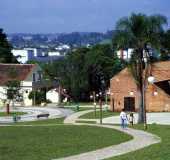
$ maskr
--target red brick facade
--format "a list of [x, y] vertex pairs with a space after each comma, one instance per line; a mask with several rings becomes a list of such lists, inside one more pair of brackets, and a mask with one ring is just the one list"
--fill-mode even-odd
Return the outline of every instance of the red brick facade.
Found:
[[[152, 74], [155, 78], [155, 83], [152, 85], [148, 85], [146, 91], [146, 110], [149, 111], [157, 112], [162, 111], [170, 111], [170, 96], [169, 91], [165, 92], [165, 90], [170, 90], [170, 85], [170, 83], [168, 83], [168, 81], [170, 82], [170, 65], [170, 61], [164, 61], [166, 62], [162, 62], [154, 63], [152, 66]], [[133, 77], [128, 69], [126, 68], [119, 73], [111, 79], [110, 84], [110, 89], [111, 93], [110, 98], [110, 110], [115, 111], [119, 111], [124, 108], [127, 108], [128, 106], [132, 107], [134, 103], [134, 108], [137, 112], [139, 105], [139, 94], [137, 90], [137, 86]], [[166, 85], [169, 85], [169, 86], [164, 86], [164, 89], [160, 88], [157, 84], [159, 82], [163, 82], [166, 81]]]

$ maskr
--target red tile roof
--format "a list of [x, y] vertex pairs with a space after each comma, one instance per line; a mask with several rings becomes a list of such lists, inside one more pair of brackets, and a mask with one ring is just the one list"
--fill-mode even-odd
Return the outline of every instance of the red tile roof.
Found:
[[159, 62], [152, 64], [152, 70], [151, 74], [155, 77], [156, 82], [160, 81], [169, 80], [170, 80], [170, 61], [161, 61], [163, 62]]
[[[155, 77], [155, 81], [157, 82], [161, 81], [170, 80], [170, 61], [160, 61], [162, 62], [157, 62], [152, 64], [151, 74]], [[129, 74], [130, 71], [126, 68], [125, 68], [113, 77], [112, 76], [111, 81], [113, 81], [117, 80], [117, 77], [120, 77], [123, 73], [123, 75]], [[130, 75], [126, 75], [128, 76]]]
[[18, 80], [22, 81], [25, 80], [32, 71], [33, 69], [36, 65], [34, 64], [0, 64], [0, 85], [4, 85], [7, 81], [12, 80]]

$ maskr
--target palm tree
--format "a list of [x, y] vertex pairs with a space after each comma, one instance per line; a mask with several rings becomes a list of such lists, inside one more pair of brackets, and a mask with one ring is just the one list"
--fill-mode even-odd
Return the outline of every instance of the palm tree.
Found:
[[144, 55], [147, 59], [147, 62], [150, 62], [149, 56], [147, 51], [147, 47], [145, 47], [149, 45], [153, 48], [157, 48], [157, 50], [160, 46], [160, 41], [161, 37], [160, 36], [161, 34], [164, 30], [164, 25], [167, 24], [167, 18], [161, 15], [156, 15], [148, 16], [144, 14], [138, 13], [140, 14], [135, 14], [133, 13], [130, 17], [126, 17], [122, 18], [117, 22], [116, 27], [116, 31], [117, 31], [114, 37], [113, 38], [113, 45], [118, 49], [134, 48], [133, 49], [133, 54], [130, 63], [130, 70], [136, 81], [137, 86], [138, 90], [140, 96], [139, 97], [140, 102], [139, 105], [139, 117], [138, 122], [140, 123], [144, 123], [145, 119], [144, 118], [145, 112], [144, 107], [144, 90], [143, 86], [146, 81], [146, 75], [143, 79], [143, 70], [149, 68], [145, 66], [144, 59]]

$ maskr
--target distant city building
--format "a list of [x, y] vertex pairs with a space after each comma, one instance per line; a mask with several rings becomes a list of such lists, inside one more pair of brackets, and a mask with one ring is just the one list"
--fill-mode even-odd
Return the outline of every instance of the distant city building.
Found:
[[66, 54], [69, 48], [69, 46], [67, 45], [63, 45], [58, 48], [58, 50], [54, 51], [48, 51], [48, 49], [46, 48], [29, 48], [17, 49], [13, 49], [12, 52], [15, 57], [16, 57], [19, 62], [25, 64], [23, 63], [27, 63], [27, 61], [33, 60], [42, 62], [46, 62], [62, 59]]
[[70, 48], [70, 46], [65, 44], [61, 45], [60, 45], [54, 49], [61, 51], [62, 50], [69, 50]]
[[33, 58], [34, 56], [34, 51], [32, 50], [18, 49], [14, 49], [10, 52], [12, 52], [15, 57], [16, 57], [19, 62], [24, 64], [25, 63], [29, 60]]
[[53, 51], [49, 52], [48, 51], [48, 56], [60, 56], [60, 52], [56, 51], [51, 52]]
[[133, 52], [133, 49], [130, 48], [126, 50], [120, 49], [122, 50], [117, 51], [117, 54], [118, 58], [126, 60], [129, 60], [130, 59]]

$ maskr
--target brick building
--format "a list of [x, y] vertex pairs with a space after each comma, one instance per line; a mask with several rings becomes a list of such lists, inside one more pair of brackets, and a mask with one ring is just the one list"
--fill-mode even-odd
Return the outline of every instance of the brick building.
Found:
[[[155, 81], [153, 85], [149, 84], [147, 85], [146, 90], [146, 110], [150, 112], [153, 111], [153, 112], [166, 111], [170, 111], [170, 61], [161, 61], [163, 62], [159, 62], [152, 64], [152, 72], [151, 74], [155, 77]], [[110, 98], [110, 110], [115, 111], [119, 111], [124, 108], [125, 110], [130, 111], [137, 111], [139, 106], [139, 100], [138, 95], [137, 86], [133, 77], [129, 70], [126, 68], [120, 72], [116, 75], [110, 80], [110, 93], [111, 91]]]

